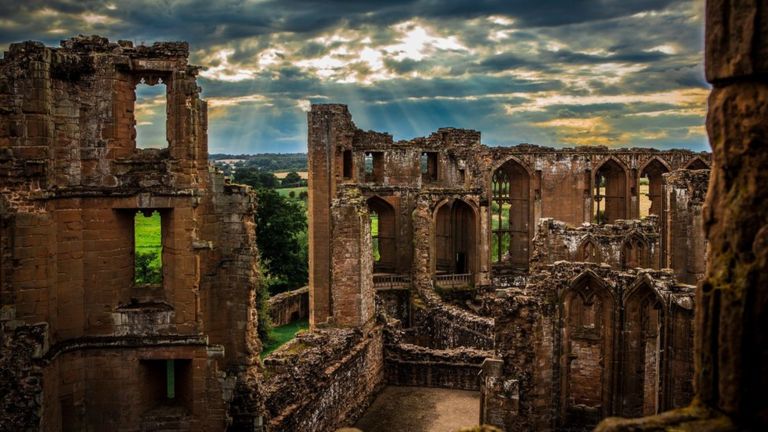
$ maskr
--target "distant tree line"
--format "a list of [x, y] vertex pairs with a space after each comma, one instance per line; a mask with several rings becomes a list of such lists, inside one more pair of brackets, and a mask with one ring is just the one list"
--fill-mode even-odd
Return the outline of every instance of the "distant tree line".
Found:
[[265, 153], [263, 154], [257, 154], [247, 155], [213, 154], [209, 155], [209, 160], [214, 162], [217, 161], [231, 159], [238, 159], [243, 161], [237, 163], [237, 167], [254, 168], [266, 172], [295, 171], [307, 171], [307, 154], [303, 153], [287, 154], [281, 154]]

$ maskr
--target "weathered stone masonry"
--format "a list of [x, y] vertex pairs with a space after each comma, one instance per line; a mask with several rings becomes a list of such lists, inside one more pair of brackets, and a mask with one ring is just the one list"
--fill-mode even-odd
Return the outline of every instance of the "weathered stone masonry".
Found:
[[[253, 218], [255, 199], [246, 187], [225, 184], [222, 178], [208, 171], [206, 109], [195, 80], [198, 69], [187, 63], [187, 43], [158, 43], [151, 46], [133, 46], [129, 41], [111, 42], [99, 37], [79, 37], [63, 41], [60, 48], [48, 48], [37, 42], [13, 44], [0, 62], [0, 341], [3, 370], [0, 386], [7, 414], [26, 402], [26, 416], [1, 417], [5, 429], [76, 430], [224, 430], [230, 422], [229, 401], [248, 369], [256, 367], [260, 346], [256, 336], [255, 289], [258, 283]], [[137, 150], [135, 146], [134, 87], [141, 81], [167, 87], [167, 149]], [[158, 210], [162, 223], [162, 284], [149, 286], [134, 283], [134, 214]], [[165, 390], [170, 367], [174, 371], [175, 397], [170, 400]], [[14, 360], [26, 356], [26, 363]]]
[[[371, 316], [364, 307], [373, 295], [366, 282], [373, 284], [387, 325], [385, 344], [385, 381], [389, 383], [482, 389], [482, 421], [510, 430], [586, 430], [608, 415], [639, 416], [686, 404], [691, 396], [691, 332], [694, 287], [680, 283], [697, 281], [705, 244], [700, 228], [700, 198], [706, 190], [706, 170], [688, 175], [689, 169], [707, 167], [710, 155], [678, 150], [583, 148], [558, 150], [530, 145], [496, 148], [482, 146], [479, 132], [445, 128], [425, 138], [394, 142], [390, 135], [357, 129], [344, 105], [315, 105], [309, 114], [310, 206], [310, 305], [312, 326], [365, 326]], [[336, 241], [339, 232], [349, 245], [362, 244], [370, 233], [359, 218], [376, 217], [377, 230], [370, 245], [352, 250]], [[355, 255], [375, 245], [378, 254], [372, 259]], [[340, 213], [344, 205], [359, 209], [355, 212]], [[678, 230], [684, 229], [689, 238], [685, 242]], [[482, 371], [479, 381], [467, 378]], [[681, 282], [668, 269], [672, 265]]]

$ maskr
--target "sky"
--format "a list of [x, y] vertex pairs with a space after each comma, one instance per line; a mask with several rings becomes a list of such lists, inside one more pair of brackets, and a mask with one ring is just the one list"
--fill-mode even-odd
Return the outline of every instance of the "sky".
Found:
[[[689, 148], [696, 151], [709, 150], [704, 125], [708, 87], [703, 76], [703, 0], [373, 0], [121, 0], [0, 0], [0, 50], [6, 50], [11, 42], [36, 39], [52, 46], [77, 34], [92, 34], [149, 45], [155, 41], [186, 40], [190, 46], [190, 62], [205, 67], [197, 80], [209, 105], [209, 152], [216, 153], [306, 152], [306, 113], [312, 103], [347, 103], [357, 127], [391, 133], [396, 140], [428, 135], [442, 126], [480, 130], [485, 145], [504, 146], [527, 143], [559, 147], [602, 145], [613, 147]], [[137, 121], [149, 134], [163, 123], [162, 96], [141, 93]]]

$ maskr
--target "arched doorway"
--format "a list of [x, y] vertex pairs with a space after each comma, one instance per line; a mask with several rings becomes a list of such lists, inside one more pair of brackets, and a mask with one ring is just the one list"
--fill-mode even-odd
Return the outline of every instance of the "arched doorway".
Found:
[[618, 219], [625, 219], [627, 215], [627, 196], [626, 189], [627, 179], [625, 170], [615, 159], [610, 159], [603, 163], [595, 173], [593, 197], [594, 205], [593, 222], [598, 224], [611, 223]]
[[527, 270], [529, 258], [530, 184], [529, 173], [515, 160], [508, 160], [493, 173], [492, 183], [491, 227], [492, 231], [491, 248], [491, 263]]
[[475, 272], [476, 226], [474, 211], [470, 205], [461, 200], [454, 200], [440, 206], [435, 215], [435, 269], [438, 274], [466, 274]]
[[374, 272], [394, 272], [397, 263], [395, 211], [393, 206], [383, 199], [379, 197], [371, 197], [367, 202], [371, 219], [371, 229], [374, 269]]

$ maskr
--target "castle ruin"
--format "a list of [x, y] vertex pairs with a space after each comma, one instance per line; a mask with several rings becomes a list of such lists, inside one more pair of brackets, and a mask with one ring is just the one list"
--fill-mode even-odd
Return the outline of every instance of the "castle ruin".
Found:
[[[475, 131], [444, 128], [426, 138], [394, 142], [390, 135], [358, 130], [344, 105], [314, 105], [308, 116], [310, 179], [310, 332], [301, 335], [259, 364], [255, 298], [258, 264], [253, 225], [254, 196], [247, 187], [228, 184], [207, 166], [206, 113], [184, 43], [161, 43], [146, 47], [94, 37], [76, 37], [53, 49], [33, 42], [13, 44], [0, 63], [0, 378], [1, 430], [329, 431], [353, 424], [384, 384], [397, 384], [480, 390], [480, 422], [508, 430], [589, 430], [609, 415], [636, 418], [603, 420], [600, 431], [691, 430], [759, 430], [766, 425], [765, 363], [766, 197], [766, 99], [766, 7], [762, 2], [707, 2], [707, 79], [714, 84], [707, 126], [715, 153], [602, 148], [552, 149], [529, 145], [489, 148]], [[167, 149], [145, 150], [136, 148], [134, 90], [138, 82], [167, 86]], [[161, 215], [162, 283], [138, 284], [135, 276], [134, 217], [152, 211]]]

